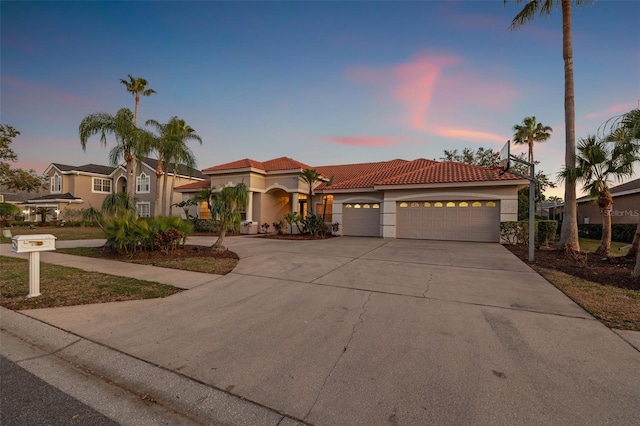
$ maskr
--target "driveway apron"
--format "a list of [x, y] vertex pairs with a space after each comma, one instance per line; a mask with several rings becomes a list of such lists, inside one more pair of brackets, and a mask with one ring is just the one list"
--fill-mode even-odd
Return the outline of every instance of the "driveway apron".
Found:
[[[28, 315], [139, 358], [180, 373], [309, 423], [318, 425], [529, 424], [637, 424], [640, 419], [640, 353], [611, 330], [607, 329], [500, 245], [490, 244], [343, 237], [317, 241], [279, 241], [257, 238], [228, 238], [228, 246], [242, 257], [234, 272], [164, 299], [125, 302], [23, 311]], [[210, 243], [196, 237], [190, 243]]]

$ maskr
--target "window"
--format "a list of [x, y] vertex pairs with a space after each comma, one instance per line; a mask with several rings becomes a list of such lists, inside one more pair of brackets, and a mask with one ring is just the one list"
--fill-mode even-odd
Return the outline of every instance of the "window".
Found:
[[431, 207], [431, 203], [427, 202], [424, 202], [423, 207], [427, 208]]
[[61, 180], [61, 176], [59, 174], [55, 173], [50, 179], [50, 192], [53, 193], [58, 193], [62, 192]]
[[97, 178], [93, 178], [93, 191], [91, 192], [98, 193], [111, 193], [111, 180], [109, 179]]
[[138, 217], [150, 217], [150, 203], [148, 202], [139, 202], [137, 203], [136, 204], [136, 209]]
[[142, 173], [140, 176], [136, 177], [136, 193], [149, 193], [150, 191], [150, 176], [145, 174], [146, 173]]
[[434, 202], [434, 207], [440, 208], [443, 207], [443, 203], [441, 202], [436, 202], [435, 204]]
[[372, 208], [375, 209], [379, 209], [380, 207], [380, 205], [376, 203], [377, 204], [372, 204]]
[[402, 202], [401, 204], [400, 202], [400, 207], [403, 208], [404, 208], [408, 207], [408, 203], [404, 202]]
[[447, 202], [446, 205], [447, 208], [450, 208], [455, 207], [455, 203], [453, 202]]
[[345, 205], [344, 207], [348, 209], [353, 207], [352, 204], [345, 204]]
[[361, 205], [359, 204], [355, 204], [354, 207], [356, 209], [360, 209], [361, 207]]
[[326, 195], [322, 197], [322, 203], [316, 204], [316, 215], [320, 216], [324, 215], [325, 222], [332, 222], [332, 213], [333, 199], [333, 195]]
[[416, 202], [412, 202], [410, 206], [411, 208], [415, 208], [419, 207], [419, 203]]
[[478, 201], [472, 203], [472, 207], [480, 207], [482, 206], [481, 202], [476, 202]]
[[363, 207], [365, 209], [369, 209], [371, 208], [370, 204], [364, 204]]
[[496, 207], [496, 203], [491, 201], [490, 201], [486, 203], [486, 206], [489, 207]]

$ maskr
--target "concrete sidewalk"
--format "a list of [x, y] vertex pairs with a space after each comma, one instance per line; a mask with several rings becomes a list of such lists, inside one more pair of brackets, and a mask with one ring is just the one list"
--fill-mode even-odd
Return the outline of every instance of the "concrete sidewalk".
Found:
[[[632, 346], [636, 333], [615, 333], [602, 325], [500, 245], [342, 237], [320, 241], [277, 241], [254, 238], [230, 238], [227, 245], [242, 258], [234, 272], [168, 298], [26, 311], [12, 315], [31, 316], [88, 343], [175, 375], [157, 387], [171, 389], [172, 380], [191, 380], [179, 388], [189, 390], [192, 382], [222, 393], [233, 401], [254, 401], [267, 421], [303, 422], [320, 425], [437, 424], [635, 424], [640, 417], [640, 353]], [[109, 356], [87, 351], [73, 359], [96, 362], [96, 372], [113, 364], [118, 375], [119, 361], [101, 362]], [[122, 367], [135, 378], [130, 386], [145, 386], [146, 377], [156, 373], [137, 374]], [[199, 392], [182, 410], [201, 402]], [[260, 424], [255, 422], [228, 420], [232, 424]], [[35, 332], [34, 339], [49, 332]]]

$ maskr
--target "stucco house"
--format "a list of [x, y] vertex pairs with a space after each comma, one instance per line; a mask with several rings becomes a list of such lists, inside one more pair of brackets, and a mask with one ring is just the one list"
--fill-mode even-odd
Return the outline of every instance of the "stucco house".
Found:
[[[613, 205], [611, 213], [611, 220], [612, 224], [619, 224], [626, 223], [637, 224], [640, 213], [640, 179], [636, 179], [619, 185], [609, 189], [613, 200]], [[586, 196], [577, 199], [577, 209], [578, 223], [602, 223], [602, 214], [597, 204], [589, 197]]]
[[[51, 213], [50, 220], [70, 219], [64, 216], [74, 216], [73, 212], [92, 206], [99, 209], [107, 196], [115, 192], [126, 192], [127, 181], [126, 170], [124, 166], [113, 167], [93, 164], [78, 166], [67, 165], [58, 163], [51, 163], [43, 173], [49, 180], [49, 188], [48, 193], [27, 200], [20, 205], [26, 219], [32, 221], [39, 220], [39, 216], [35, 212], [38, 207], [45, 207], [50, 209]], [[156, 200], [156, 189], [158, 182], [155, 172], [157, 160], [144, 157], [135, 169], [135, 196], [137, 214], [141, 217], [149, 217], [154, 213]], [[179, 166], [176, 173], [175, 182], [176, 186], [204, 180], [203, 175], [199, 170], [190, 170], [183, 166]], [[171, 172], [165, 174], [170, 189], [173, 176]], [[174, 192], [174, 203], [181, 200], [182, 194]], [[181, 214], [181, 209], [173, 208], [173, 215]], [[170, 201], [167, 195], [167, 207]]]
[[[202, 171], [207, 180], [175, 188], [186, 200], [203, 187], [219, 188], [244, 182], [249, 189], [249, 204], [243, 216], [245, 222], [252, 222], [250, 232], [257, 232], [259, 224], [280, 221], [288, 211], [298, 212], [304, 216], [309, 208], [320, 215], [326, 206], [325, 221], [340, 224], [341, 235], [399, 238], [499, 242], [500, 238], [500, 222], [517, 220], [517, 191], [529, 184], [525, 179], [509, 173], [500, 176], [498, 169], [451, 162], [441, 162], [423, 159], [410, 161], [398, 159], [388, 161], [352, 164], [317, 166], [312, 167], [285, 156], [262, 162], [248, 158], [207, 168]], [[299, 178], [299, 172], [305, 169], [316, 169], [322, 176], [322, 181], [315, 186], [311, 204], [308, 196], [309, 189]], [[332, 185], [326, 185], [333, 176]]]

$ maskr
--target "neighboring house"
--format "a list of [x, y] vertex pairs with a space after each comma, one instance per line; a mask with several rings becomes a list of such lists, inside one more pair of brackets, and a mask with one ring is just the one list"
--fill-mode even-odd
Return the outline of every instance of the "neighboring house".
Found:
[[[74, 166], [56, 163], [51, 163], [43, 173], [49, 180], [49, 190], [47, 194], [27, 199], [20, 206], [25, 214], [27, 220], [35, 221], [40, 219], [35, 210], [40, 207], [48, 208], [50, 212], [49, 220], [66, 219], [77, 219], [77, 215], [80, 210], [90, 207], [100, 209], [105, 198], [114, 192], [126, 192], [127, 181], [126, 170], [123, 166], [114, 167], [92, 164]], [[137, 212], [140, 217], [147, 217], [152, 215], [155, 207], [157, 178], [155, 174], [156, 160], [145, 157], [135, 170], [135, 199]], [[184, 166], [180, 166], [176, 174], [176, 185], [182, 185], [190, 182], [203, 180], [201, 172], [197, 170], [187, 170]], [[172, 173], [167, 173], [169, 180], [167, 188], [171, 188]], [[174, 193], [174, 202], [181, 200], [181, 194]], [[173, 214], [180, 215], [180, 209], [174, 208]], [[167, 207], [169, 203], [169, 195], [167, 195]]]
[[[255, 224], [270, 223], [281, 220], [285, 214], [292, 211], [305, 215], [310, 207], [308, 197], [309, 187], [298, 178], [301, 170], [315, 168], [322, 176], [324, 180], [315, 186], [311, 210], [320, 215], [326, 206], [326, 221], [340, 224], [341, 235], [447, 240], [499, 242], [500, 238], [500, 222], [517, 220], [517, 190], [527, 186], [529, 182], [509, 172], [500, 177], [498, 169], [448, 162], [440, 162], [423, 159], [408, 161], [399, 159], [381, 162], [311, 167], [286, 156], [263, 162], [245, 159], [204, 169], [202, 173], [210, 178], [210, 187], [218, 189], [244, 181], [249, 191], [249, 204], [242, 218]], [[206, 183], [202, 182], [176, 188], [185, 199], [189, 198]], [[333, 185], [325, 186], [332, 176]]]
[[[640, 213], [640, 179], [637, 179], [624, 183], [610, 189], [613, 201], [611, 216], [612, 224], [627, 223], [637, 224]], [[577, 211], [578, 223], [602, 223], [602, 214], [599, 207], [595, 201], [586, 196], [577, 199]]]

